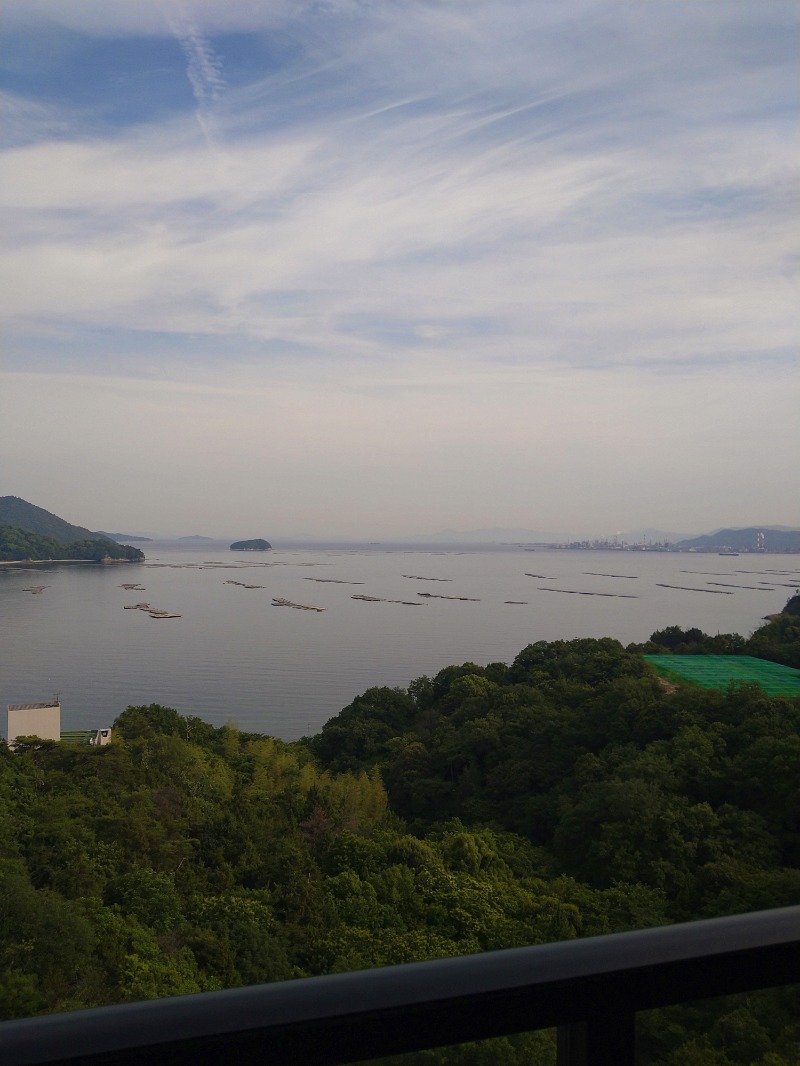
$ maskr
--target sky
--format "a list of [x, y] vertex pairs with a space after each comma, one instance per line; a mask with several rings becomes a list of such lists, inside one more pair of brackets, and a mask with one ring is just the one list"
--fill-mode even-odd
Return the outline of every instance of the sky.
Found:
[[2, 104], [0, 166], [0, 495], [18, 495], [81, 526], [133, 533], [376, 538], [493, 527], [609, 533], [645, 526], [699, 533], [728, 525], [800, 525], [800, 366], [798, 362], [798, 8], [783, 0], [163, 0], [4, 0], [0, 24]]

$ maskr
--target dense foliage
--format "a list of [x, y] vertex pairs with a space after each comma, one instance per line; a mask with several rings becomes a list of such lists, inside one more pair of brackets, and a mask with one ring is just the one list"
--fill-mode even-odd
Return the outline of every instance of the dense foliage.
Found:
[[648, 643], [635, 646], [637, 651], [647, 653], [751, 655], [800, 669], [800, 592], [790, 597], [782, 611], [776, 615], [770, 616], [767, 624], [757, 629], [748, 640], [736, 633], [708, 635], [695, 628], [684, 630], [678, 626], [672, 626], [652, 634]]
[[[558, 869], [600, 889], [625, 881], [661, 891], [669, 918], [680, 919], [778, 905], [776, 884], [787, 887], [786, 904], [800, 898], [800, 706], [796, 699], [765, 697], [756, 686], [734, 687], [727, 693], [661, 684], [639, 657], [610, 639], [531, 644], [510, 665], [448, 667], [432, 679], [421, 678], [406, 691], [371, 689], [329, 722], [309, 747], [331, 771], [358, 772], [380, 767], [392, 808], [421, 833], [444, 817], [514, 832], [548, 851]], [[722, 901], [719, 878], [732, 880]]]
[[[30, 739], [16, 755], [0, 750], [0, 1014], [8, 1017], [550, 941], [799, 902], [800, 886], [800, 701], [765, 697], [755, 685], [717, 692], [661, 684], [638, 654], [609, 639], [531, 644], [510, 664], [452, 666], [403, 690], [376, 688], [361, 694], [317, 735], [294, 745], [181, 716], [164, 706], [130, 707], [116, 720], [113, 744], [93, 750]], [[726, 1001], [714, 1014], [706, 1007], [643, 1017], [644, 1062], [776, 1065], [795, 1061], [797, 997], [786, 991]], [[493, 1044], [422, 1056], [425, 1062], [550, 1064], [554, 1051], [550, 1034], [531, 1034]]]
[[139, 561], [146, 557], [139, 549], [103, 538], [91, 538], [80, 540], [67, 544], [45, 535], [30, 532], [13, 526], [0, 525], [0, 561], [88, 560], [93, 561], [116, 560]]

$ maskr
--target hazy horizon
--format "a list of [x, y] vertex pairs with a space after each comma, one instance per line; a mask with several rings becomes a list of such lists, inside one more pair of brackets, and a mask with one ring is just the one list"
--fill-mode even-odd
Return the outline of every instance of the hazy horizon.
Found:
[[798, 171], [797, 7], [788, 2], [704, 4], [586, 0], [524, 4], [519, 0], [297, 1], [147, 0], [133, 6], [98, 0], [6, 0], [2, 23], [0, 310], [4, 341], [0, 383], [0, 488], [88, 528], [136, 534], [378, 539], [496, 528], [598, 535], [649, 527], [697, 532], [762, 523], [800, 526], [796, 187]]
[[[101, 524], [95, 531], [112, 535], [149, 538], [157, 543], [174, 543], [198, 541], [222, 544], [232, 541], [263, 537], [277, 543], [307, 543], [311, 545], [384, 543], [388, 545], [455, 546], [462, 544], [489, 545], [493, 543], [504, 545], [540, 543], [544, 545], [586, 540], [617, 539], [623, 543], [670, 543], [716, 533], [724, 529], [756, 529], [788, 531], [800, 531], [800, 527], [774, 523], [751, 522], [741, 526], [715, 526], [708, 529], [688, 531], [676, 531], [647, 526], [623, 530], [593, 529], [587, 526], [570, 529], [533, 529], [526, 527], [485, 527], [472, 530], [447, 528], [433, 531], [389, 532], [379, 537], [368, 531], [356, 531], [347, 535], [328, 535], [276, 528], [268, 530], [236, 529], [209, 532], [205, 526], [190, 532], [184, 529], [176, 532], [165, 532], [163, 526], [158, 529], [121, 529], [109, 523]], [[79, 521], [58, 514], [58, 517], [79, 525]], [[27, 500], [35, 506], [43, 506]]]
[[321, 535], [301, 532], [249, 532], [234, 531], [227, 533], [184, 533], [167, 534], [162, 532], [110, 531], [117, 535], [124, 533], [129, 536], [148, 537], [157, 542], [175, 542], [197, 539], [221, 543], [261, 536], [276, 542], [306, 542], [314, 544], [337, 543], [369, 543], [437, 545], [481, 544], [552, 543], [619, 538], [627, 543], [657, 542], [667, 541], [671, 543], [686, 539], [713, 534], [724, 528], [739, 529], [756, 528], [794, 530], [798, 528], [764, 524], [751, 524], [747, 526], [731, 527], [718, 526], [698, 531], [679, 532], [656, 530], [626, 530], [611, 531], [599, 529], [553, 530], [507, 529], [502, 527], [473, 530], [457, 530], [449, 529], [430, 532], [388, 533], [380, 537], [367, 533], [325, 537]]

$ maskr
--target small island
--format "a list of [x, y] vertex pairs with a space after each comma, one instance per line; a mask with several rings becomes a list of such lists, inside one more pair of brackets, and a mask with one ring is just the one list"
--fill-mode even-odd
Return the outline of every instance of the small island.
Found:
[[234, 542], [230, 546], [230, 550], [235, 551], [264, 551], [271, 550], [272, 546], [269, 542], [263, 539], [259, 538]]

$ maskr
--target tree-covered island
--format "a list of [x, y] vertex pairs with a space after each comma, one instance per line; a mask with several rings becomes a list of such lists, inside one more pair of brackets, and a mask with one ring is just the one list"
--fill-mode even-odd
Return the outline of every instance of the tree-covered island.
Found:
[[[129, 707], [114, 722], [114, 743], [96, 750], [31, 739], [17, 755], [0, 745], [0, 1012], [6, 1018], [524, 945], [792, 904], [800, 901], [800, 699], [768, 696], [748, 683], [720, 691], [662, 682], [640, 652], [694, 650], [705, 640], [752, 655], [780, 650], [785, 662], [800, 648], [800, 616], [789, 611], [749, 638], [664, 629], [645, 645], [626, 648], [611, 639], [540, 642], [527, 646], [511, 664], [454, 664], [403, 689], [369, 688], [315, 735], [292, 744], [207, 723], [158, 705]], [[799, 991], [788, 989], [641, 1015], [639, 1061], [674, 1066], [779, 1066], [797, 1062]], [[552, 1033], [535, 1034], [427, 1054], [414, 1062], [542, 1066], [555, 1062]]]
[[237, 551], [262, 551], [271, 550], [272, 546], [267, 540], [260, 538], [245, 540], [235, 542], [230, 545], [230, 550]]

